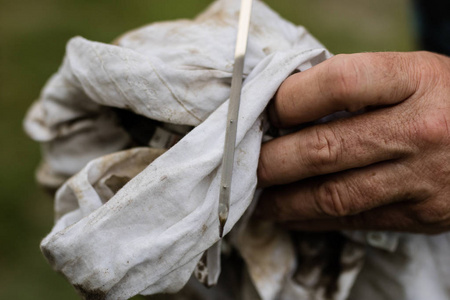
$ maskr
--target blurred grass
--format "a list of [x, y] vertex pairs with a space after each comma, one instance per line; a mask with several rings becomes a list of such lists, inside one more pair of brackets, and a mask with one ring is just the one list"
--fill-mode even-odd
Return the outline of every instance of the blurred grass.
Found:
[[[65, 44], [70, 37], [80, 35], [96, 41], [109, 42], [123, 32], [150, 22], [168, 19], [192, 17], [211, 2], [206, 0], [187, 0], [183, 1], [169, 0], [126, 1], [88, 0], [0, 0], [0, 201], [0, 299], [78, 299], [70, 285], [47, 265], [39, 250], [39, 242], [52, 227], [52, 201], [35, 186], [33, 173], [40, 157], [38, 145], [27, 138], [23, 132], [21, 123], [27, 108], [38, 96], [41, 88], [52, 73], [56, 71], [63, 57]], [[331, 0], [268, 0], [267, 3], [284, 17], [298, 24], [302, 24], [334, 53], [345, 53], [367, 51], [408, 51], [414, 48], [411, 30], [410, 9], [407, 0], [388, 1], [348, 0], [335, 1]]]

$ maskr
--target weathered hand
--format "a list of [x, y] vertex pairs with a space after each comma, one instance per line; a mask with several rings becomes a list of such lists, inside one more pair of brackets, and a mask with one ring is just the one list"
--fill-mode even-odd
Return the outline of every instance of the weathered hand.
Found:
[[273, 124], [279, 127], [288, 127], [316, 120], [337, 111], [346, 110], [352, 112], [368, 107], [365, 113], [323, 124], [311, 126], [289, 135], [278, 138], [263, 144], [258, 169], [259, 185], [267, 188], [261, 199], [259, 211], [262, 216], [275, 219], [294, 229], [309, 230], [366, 229], [435, 233], [450, 230], [450, 58], [427, 52], [405, 53], [373, 53], [338, 55], [306, 71], [291, 76], [281, 85], [269, 110]]

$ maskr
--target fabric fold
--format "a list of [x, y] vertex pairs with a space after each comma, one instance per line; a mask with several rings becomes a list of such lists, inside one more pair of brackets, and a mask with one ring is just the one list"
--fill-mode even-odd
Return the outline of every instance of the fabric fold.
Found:
[[[55, 201], [56, 224], [41, 245], [42, 252], [54, 269], [63, 274], [85, 299], [127, 299], [137, 294], [148, 295], [177, 292], [188, 282], [203, 256], [209, 258], [207, 285], [216, 283], [220, 272], [219, 224], [217, 213], [222, 156], [239, 4], [238, 0], [218, 0], [195, 19], [156, 23], [127, 33], [110, 45], [91, 41], [78, 37], [69, 41], [62, 66], [50, 80], [27, 115], [24, 126], [28, 134], [42, 144], [44, 160], [39, 176], [41, 183], [54, 186], [71, 176], [57, 191]], [[238, 126], [230, 210], [224, 233], [229, 233], [255, 200], [256, 174], [259, 153], [265, 128], [264, 110], [282, 82], [293, 72], [306, 70], [328, 58], [332, 55], [302, 27], [298, 27], [284, 20], [260, 1], [256, 1], [253, 10]], [[304, 294], [305, 290], [294, 277], [299, 261], [288, 233], [272, 238], [278, 232], [271, 227], [266, 237], [252, 236], [253, 221], [247, 219], [239, 225], [238, 246], [248, 271], [248, 278], [254, 286], [242, 289], [256, 293], [264, 300], [283, 299]], [[169, 127], [175, 124], [188, 133], [170, 149], [152, 149], [148, 145], [173, 145], [161, 141], [161, 134], [171, 134]], [[136, 141], [132, 130], [145, 131], [151, 142]], [[351, 277], [338, 284], [346, 287], [338, 295], [347, 294], [355, 278]], [[278, 263], [277, 253], [285, 253], [283, 268], [270, 268], [271, 263]], [[272, 242], [270, 247], [261, 249], [253, 246], [266, 238]], [[151, 120], [131, 127], [125, 124], [127, 119]], [[306, 294], [323, 299], [323, 290], [310, 289]], [[264, 272], [258, 275], [258, 265], [263, 260], [267, 265]]]
[[[86, 291], [104, 292], [107, 299], [123, 299], [149, 289], [162, 278], [177, 270], [176, 274], [187, 276], [172, 282], [181, 282], [180, 286], [171, 285], [170, 291], [180, 289], [188, 280], [194, 268], [184, 271], [185, 266], [194, 267], [189, 262], [196, 259], [219, 239], [218, 230], [217, 208], [219, 192], [220, 170], [227, 111], [225, 101], [210, 117], [118, 191], [110, 200], [100, 207], [94, 203], [92, 209], [82, 210], [77, 214], [83, 218], [61, 230], [57, 223], [53, 232], [44, 239], [41, 246], [49, 261], [75, 285]], [[256, 184], [256, 169], [262, 134], [260, 115], [282, 81], [295, 69], [310, 67], [309, 58], [322, 56], [325, 60], [327, 53], [320, 49], [299, 54], [295, 52], [274, 54], [259, 64], [244, 82], [239, 123], [229, 219], [225, 228], [225, 233], [229, 232], [250, 204]], [[77, 179], [82, 172], [69, 180], [67, 191], [69, 195], [78, 192]], [[77, 193], [77, 202], [99, 202], [98, 198], [89, 194]], [[112, 247], [107, 231], [120, 241]], [[64, 202], [67, 194], [60, 192], [57, 196], [56, 202]], [[96, 168], [94, 162], [86, 168]], [[73, 262], [78, 262], [75, 269]], [[102, 254], [107, 250], [109, 255]]]

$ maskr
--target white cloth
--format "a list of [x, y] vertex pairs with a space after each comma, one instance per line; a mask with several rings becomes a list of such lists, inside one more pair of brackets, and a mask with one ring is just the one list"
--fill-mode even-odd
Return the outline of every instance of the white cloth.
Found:
[[[203, 265], [199, 260], [209, 248], [212, 254], [217, 252], [219, 239], [218, 204], [220, 174], [239, 5], [238, 0], [218, 0], [196, 19], [157, 23], [125, 34], [113, 45], [93, 42], [77, 37], [68, 42], [66, 56], [60, 69], [50, 80], [26, 117], [25, 128], [29, 135], [43, 145], [45, 171], [39, 172], [41, 181], [55, 187], [63, 179], [75, 174], [57, 191], [55, 203], [56, 223], [50, 234], [42, 241], [41, 249], [54, 269], [62, 273], [86, 299], [127, 299], [136, 294], [149, 295], [180, 290], [188, 281], [197, 265], [209, 268], [213, 283], [221, 268], [215, 264]], [[310, 236], [298, 239], [298, 248], [289, 233], [271, 224], [254, 222], [242, 217], [252, 203], [256, 185], [256, 170], [263, 131], [263, 111], [283, 80], [296, 70], [303, 71], [331, 56], [303, 27], [297, 27], [281, 18], [260, 1], [254, 2], [241, 102], [229, 219], [225, 227], [225, 234], [235, 227], [229, 242], [240, 251], [255, 291], [247, 290], [247, 298], [260, 297], [265, 300], [276, 299], [345, 299], [362, 264], [363, 248], [352, 242], [337, 242], [339, 252], [333, 258], [340, 268], [330, 282], [337, 285], [332, 293], [322, 285], [322, 271], [327, 269], [325, 264], [311, 267], [308, 261], [300, 262], [298, 253], [311, 257], [321, 257], [315, 248], [328, 251], [334, 244], [323, 243], [327, 237], [312, 245]], [[132, 139], [113, 108], [123, 109], [156, 121], [196, 127], [166, 152], [145, 147], [134, 147]], [[367, 281], [360, 286], [371, 284]]]
[[376, 233], [364, 234], [368, 245], [364, 266], [354, 284], [353, 289], [348, 299], [353, 300], [365, 299], [370, 300], [386, 299], [391, 300], [401, 299], [406, 300], [419, 300], [423, 299], [442, 300], [450, 299], [450, 233], [429, 236], [420, 234], [407, 234], [378, 232]]

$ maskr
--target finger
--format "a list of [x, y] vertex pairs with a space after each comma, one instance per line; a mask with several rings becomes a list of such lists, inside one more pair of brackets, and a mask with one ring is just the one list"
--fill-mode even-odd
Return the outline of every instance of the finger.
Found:
[[355, 230], [377, 230], [415, 232], [425, 232], [429, 230], [416, 223], [411, 215], [407, 213], [408, 209], [408, 205], [401, 203], [399, 204], [394, 204], [381, 207], [355, 215], [351, 216], [328, 219], [320, 219], [305, 221], [289, 221], [281, 224], [284, 227], [292, 230], [317, 231]]
[[282, 221], [296, 221], [345, 217], [350, 216], [379, 207], [393, 203], [404, 202], [415, 202], [422, 201], [430, 196], [430, 192], [433, 188], [426, 182], [422, 180], [404, 164], [400, 162], [386, 162], [359, 169], [355, 169], [326, 176], [312, 178], [293, 184], [266, 189], [260, 199], [258, 206], [258, 214], [262, 217]]
[[273, 185], [290, 183], [314, 176], [327, 174], [358, 167], [362, 167], [383, 161], [404, 157], [417, 151], [416, 146], [408, 140], [410, 135], [407, 131], [412, 127], [407, 124], [411, 120], [403, 120], [399, 118], [403, 115], [397, 111], [402, 107], [395, 107], [388, 111], [378, 110], [329, 123], [312, 126], [282, 137], [274, 139], [262, 145], [259, 161], [258, 172], [258, 185], [264, 187]]
[[418, 221], [415, 211], [410, 204], [403, 203], [398, 203], [377, 208], [351, 216], [328, 219], [301, 221], [291, 221], [280, 224], [287, 229], [293, 230], [310, 231], [325, 231], [348, 230], [394, 231], [401, 232], [436, 234], [448, 231], [448, 224], [429, 224]]
[[287, 127], [316, 120], [331, 113], [344, 110], [352, 112], [368, 106], [389, 105], [398, 103], [410, 97], [416, 90], [420, 81], [418, 77], [419, 72], [415, 70], [419, 64], [414, 63], [420, 54], [414, 53], [360, 53], [347, 55], [338, 55], [308, 70], [293, 75], [286, 79], [279, 89], [269, 109], [269, 113], [272, 123], [280, 127]]

